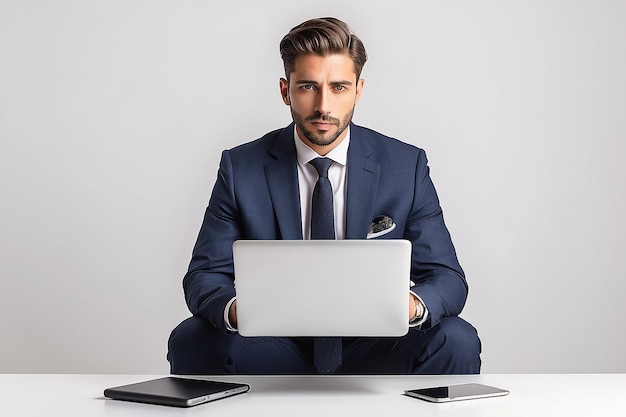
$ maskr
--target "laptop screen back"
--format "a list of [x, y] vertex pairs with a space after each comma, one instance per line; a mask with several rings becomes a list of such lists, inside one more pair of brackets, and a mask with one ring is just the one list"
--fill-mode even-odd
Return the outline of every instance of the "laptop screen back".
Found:
[[358, 337], [395, 337], [405, 335], [408, 330], [408, 300], [410, 277], [411, 243], [405, 240], [242, 240], [234, 243], [233, 248], [238, 329], [242, 336], [282, 336], [286, 337], [331, 336]]

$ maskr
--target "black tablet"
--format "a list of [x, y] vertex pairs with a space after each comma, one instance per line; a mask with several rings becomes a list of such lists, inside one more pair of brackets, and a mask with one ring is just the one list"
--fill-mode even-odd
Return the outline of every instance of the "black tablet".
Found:
[[172, 377], [165, 377], [157, 379], [116, 387], [105, 389], [104, 396], [112, 399], [180, 407], [189, 407], [246, 392], [251, 388], [247, 384]]

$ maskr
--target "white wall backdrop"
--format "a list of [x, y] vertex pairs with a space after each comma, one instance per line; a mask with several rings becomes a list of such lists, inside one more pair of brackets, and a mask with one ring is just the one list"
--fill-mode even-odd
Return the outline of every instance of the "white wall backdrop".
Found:
[[281, 0], [220, 2], [205, 0], [24, 1], [0, 0], [0, 373], [167, 373], [166, 343], [170, 330], [188, 315], [180, 286], [214, 180], [220, 151], [288, 124], [290, 114], [279, 98], [278, 79], [283, 73], [277, 43], [291, 27], [310, 17], [332, 15], [345, 20], [363, 40], [371, 58], [365, 68], [366, 87], [354, 121], [425, 148], [449, 227], [470, 284], [470, 296], [463, 316], [477, 327], [483, 342], [483, 373], [626, 372], [625, 296], [626, 208], [626, 78], [626, 2], [547, 0], [355, 1], [320, 0], [308, 3]]

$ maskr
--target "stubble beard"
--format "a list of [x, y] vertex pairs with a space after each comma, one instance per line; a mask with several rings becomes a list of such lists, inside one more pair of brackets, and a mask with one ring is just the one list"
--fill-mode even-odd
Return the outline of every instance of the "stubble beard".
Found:
[[[341, 119], [336, 118], [318, 112], [311, 116], [306, 117], [291, 108], [291, 112], [293, 120], [299, 130], [309, 142], [317, 146], [328, 146], [335, 142], [340, 135], [344, 132], [349, 125], [352, 119], [354, 111], [354, 108]], [[337, 128], [336, 132], [327, 136], [327, 134], [320, 131], [313, 131], [306, 128], [306, 122], [316, 120], [320, 120], [334, 124]]]

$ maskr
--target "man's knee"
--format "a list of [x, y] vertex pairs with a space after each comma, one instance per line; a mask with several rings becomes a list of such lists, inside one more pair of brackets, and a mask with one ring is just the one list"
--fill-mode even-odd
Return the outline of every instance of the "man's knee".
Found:
[[419, 368], [423, 367], [419, 373], [456, 374], [472, 374], [479, 373], [481, 364], [480, 356], [481, 350], [481, 343], [475, 328], [459, 317], [447, 317], [441, 321], [433, 328], [421, 333], [428, 342], [419, 361], [421, 363]]
[[[194, 316], [183, 321], [172, 331], [168, 343], [168, 351], [167, 358], [170, 363], [171, 373], [178, 374], [229, 373], [224, 368], [227, 364], [220, 352], [226, 350], [224, 336], [206, 320]], [[206, 348], [211, 345], [211, 349]]]
[[173, 355], [178, 356], [179, 352], [188, 350], [191, 347], [198, 344], [198, 337], [202, 332], [204, 325], [204, 321], [196, 317], [190, 317], [179, 324], [171, 333], [168, 342], [168, 359]]
[[439, 323], [440, 329], [444, 336], [444, 345], [443, 349], [450, 355], [457, 369], [454, 373], [464, 373], [468, 374], [479, 373], [481, 364], [480, 356], [481, 350], [481, 343], [475, 328], [467, 322], [458, 317], [450, 317], [443, 320]]
[[216, 329], [206, 320], [195, 317], [191, 317], [183, 322], [172, 331], [168, 344], [169, 351], [167, 356], [172, 374], [202, 374], [209, 375], [242, 373], [247, 374], [309, 374], [315, 371], [304, 349], [292, 340], [287, 338], [259, 337], [246, 338], [236, 334], [225, 334]]
[[440, 322], [438, 325], [445, 339], [444, 343], [449, 346], [452, 351], [472, 356], [478, 356], [481, 351], [481, 343], [476, 330], [474, 327], [464, 320], [458, 317], [448, 317]]

